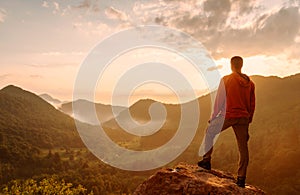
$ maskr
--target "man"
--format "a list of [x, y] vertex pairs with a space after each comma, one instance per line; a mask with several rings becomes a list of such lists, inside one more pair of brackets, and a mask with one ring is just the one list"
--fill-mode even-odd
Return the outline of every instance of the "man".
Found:
[[255, 87], [254, 84], [246, 74], [242, 74], [241, 70], [243, 65], [243, 59], [239, 56], [235, 56], [231, 58], [231, 67], [232, 73], [222, 78], [218, 90], [214, 106], [214, 110], [207, 129], [204, 141], [204, 153], [203, 160], [198, 162], [198, 166], [210, 170], [211, 168], [211, 157], [213, 149], [213, 144], [215, 136], [227, 128], [232, 127], [234, 131], [237, 140], [239, 151], [239, 162], [238, 175], [236, 184], [241, 187], [245, 187], [246, 173], [249, 159], [248, 146], [249, 135], [248, 130], [249, 125], [252, 121], [255, 107], [255, 95], [254, 91]]

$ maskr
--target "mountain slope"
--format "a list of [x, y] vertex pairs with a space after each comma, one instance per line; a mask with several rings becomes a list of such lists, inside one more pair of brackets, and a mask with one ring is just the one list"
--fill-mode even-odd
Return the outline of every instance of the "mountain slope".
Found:
[[[48, 181], [55, 177], [59, 181], [64, 180], [69, 186], [69, 182], [77, 186], [85, 186], [88, 190], [86, 194], [92, 191], [96, 194], [124, 194], [133, 191], [136, 187], [144, 178], [143, 173], [132, 177], [131, 172], [122, 171], [105, 164], [94, 156], [83, 144], [76, 130], [74, 119], [56, 109], [37, 95], [14, 86], [8, 86], [0, 90], [0, 194], [5, 193], [6, 189], [20, 190], [14, 186], [18, 183], [24, 185], [27, 190], [26, 185], [31, 184], [35, 181]], [[89, 130], [95, 127], [80, 122], [76, 124]], [[56, 187], [54, 182], [52, 188]]]
[[57, 110], [51, 105], [38, 96], [30, 92], [21, 89], [21, 88], [10, 85], [0, 90], [0, 142], [1, 154], [6, 154], [10, 156], [1, 155], [1, 160], [8, 161], [13, 161], [19, 159], [21, 160], [24, 155], [30, 157], [31, 151], [33, 155], [40, 148], [46, 148], [50, 149], [56, 147], [82, 147], [83, 145], [76, 131], [76, 128], [73, 119], [65, 114]]

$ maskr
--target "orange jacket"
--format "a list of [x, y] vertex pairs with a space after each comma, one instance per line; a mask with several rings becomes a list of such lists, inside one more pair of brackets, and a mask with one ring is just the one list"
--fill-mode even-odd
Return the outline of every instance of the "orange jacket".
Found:
[[233, 73], [222, 78], [218, 89], [217, 94], [215, 101], [214, 110], [212, 117], [212, 120], [219, 115], [225, 116], [225, 118], [233, 118], [248, 117], [250, 123], [252, 120], [255, 108], [255, 86], [248, 76], [244, 74], [233, 72]]

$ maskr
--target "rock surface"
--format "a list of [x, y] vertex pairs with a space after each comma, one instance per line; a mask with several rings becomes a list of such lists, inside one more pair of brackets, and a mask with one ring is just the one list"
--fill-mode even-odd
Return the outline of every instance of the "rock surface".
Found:
[[190, 165], [181, 163], [174, 168], [175, 169], [167, 168], [163, 169], [159, 171], [144, 182], [140, 185], [138, 187], [134, 193], [134, 195], [157, 195], [155, 194], [164, 195], [192, 195], [225, 194], [236, 194], [250, 195], [254, 194], [258, 195], [261, 194], [265, 194], [265, 192], [253, 186], [248, 185], [247, 184], [245, 188], [241, 188], [236, 185], [234, 176], [230, 174], [215, 170], [208, 171], [201, 168], [195, 165]]

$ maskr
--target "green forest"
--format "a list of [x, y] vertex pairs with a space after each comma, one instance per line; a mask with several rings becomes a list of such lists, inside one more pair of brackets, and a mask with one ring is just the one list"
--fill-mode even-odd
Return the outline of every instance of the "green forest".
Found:
[[57, 110], [49, 104], [34, 94], [23, 90], [14, 86], [8, 86], [0, 91], [0, 162], [0, 181], [2, 192], [12, 193], [17, 189], [26, 189], [26, 183], [33, 183], [32, 186], [42, 186], [46, 183], [50, 183], [57, 182], [63, 185], [62, 181], [73, 186], [67, 188], [85, 194], [93, 192], [95, 194], [131, 194], [140, 182], [141, 183], [150, 173], [133, 173], [119, 170], [103, 163], [89, 152], [82, 142], [76, 130], [76, 127], [72, 118]]

